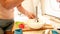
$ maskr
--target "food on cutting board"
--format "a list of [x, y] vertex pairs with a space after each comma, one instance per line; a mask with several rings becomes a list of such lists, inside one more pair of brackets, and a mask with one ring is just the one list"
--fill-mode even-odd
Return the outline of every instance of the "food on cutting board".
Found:
[[19, 28], [24, 29], [25, 25], [24, 22], [17, 21], [16, 24], [16, 28]]
[[24, 24], [19, 24], [19, 28], [24, 29], [25, 25], [24, 27]]

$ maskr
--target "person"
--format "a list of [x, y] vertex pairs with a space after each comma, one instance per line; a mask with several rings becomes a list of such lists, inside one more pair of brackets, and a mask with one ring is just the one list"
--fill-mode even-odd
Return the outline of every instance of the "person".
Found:
[[24, 0], [0, 0], [0, 34], [4, 34], [4, 33], [7, 29], [9, 31], [10, 29], [11, 31], [14, 24], [14, 19], [13, 21], [14, 17], [14, 9], [12, 8], [17, 7], [19, 11], [27, 16], [31, 19], [35, 18], [35, 17], [34, 13], [29, 12], [22, 7], [21, 4]]
[[58, 0], [56, 1], [60, 3], [60, 0]]

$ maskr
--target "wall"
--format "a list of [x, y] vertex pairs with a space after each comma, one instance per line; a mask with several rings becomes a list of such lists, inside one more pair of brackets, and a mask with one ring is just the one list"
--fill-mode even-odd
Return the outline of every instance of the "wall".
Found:
[[[46, 14], [52, 15], [56, 17], [59, 17], [60, 19], [60, 14], [59, 16], [60, 12], [59, 3], [56, 2], [56, 0], [49, 0], [45, 0], [45, 10]], [[51, 1], [51, 3], [49, 2]]]

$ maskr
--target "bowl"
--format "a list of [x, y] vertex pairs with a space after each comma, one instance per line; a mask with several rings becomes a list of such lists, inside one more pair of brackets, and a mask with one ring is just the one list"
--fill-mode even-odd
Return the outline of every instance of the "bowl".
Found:
[[29, 27], [33, 29], [38, 29], [42, 27], [42, 25], [43, 27], [45, 23], [40, 20], [39, 22], [35, 22], [37, 21], [34, 19], [29, 19], [27, 24], [28, 26]]

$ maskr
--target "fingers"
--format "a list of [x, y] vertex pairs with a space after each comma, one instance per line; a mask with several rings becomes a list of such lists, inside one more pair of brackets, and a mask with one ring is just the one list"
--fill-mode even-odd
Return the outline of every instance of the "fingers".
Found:
[[36, 17], [35, 14], [31, 13], [28, 13], [29, 20], [30, 19], [34, 19]]

